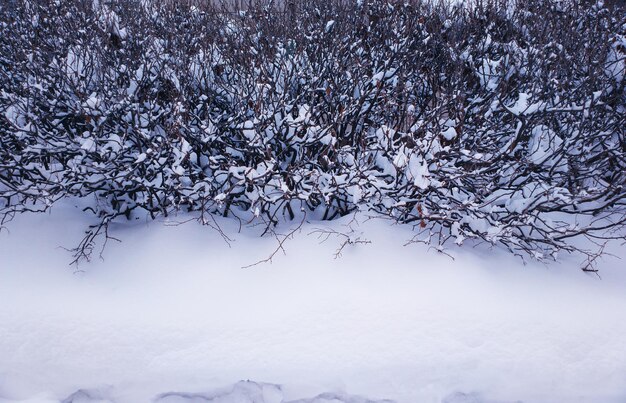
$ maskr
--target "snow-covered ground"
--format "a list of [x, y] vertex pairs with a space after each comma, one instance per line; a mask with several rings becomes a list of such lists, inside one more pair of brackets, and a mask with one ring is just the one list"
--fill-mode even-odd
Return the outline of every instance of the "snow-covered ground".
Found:
[[[193, 222], [177, 226], [145, 221], [116, 225], [112, 234], [124, 241], [108, 245], [103, 260], [81, 265], [79, 273], [67, 265], [71, 256], [58, 246], [75, 246], [89, 218], [67, 204], [46, 215], [19, 217], [0, 233], [0, 402], [56, 402], [240, 402], [273, 403], [297, 401], [318, 403], [390, 400], [398, 402], [622, 402], [626, 400], [626, 266], [620, 259], [604, 259], [599, 266], [602, 278], [582, 273], [572, 260], [548, 266], [535, 263], [526, 265], [500, 251], [470, 247], [450, 250], [455, 260], [420, 245], [402, 246], [411, 235], [410, 229], [375, 220], [364, 222], [357, 229], [372, 243], [346, 247], [339, 259], [332, 257], [341, 240], [333, 237], [321, 245], [315, 235], [306, 235], [320, 226], [342, 231], [349, 219], [328, 223], [307, 223], [272, 263], [241, 268], [269, 256], [277, 241], [256, 236], [257, 229], [246, 229], [240, 234], [235, 220], [222, 220], [221, 225], [234, 240], [229, 247], [216, 232]], [[613, 251], [626, 257], [623, 245]]]

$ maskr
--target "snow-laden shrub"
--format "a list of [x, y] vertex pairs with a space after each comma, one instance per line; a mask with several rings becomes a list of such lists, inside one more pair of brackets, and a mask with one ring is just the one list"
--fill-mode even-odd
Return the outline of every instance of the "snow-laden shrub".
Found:
[[623, 10], [530, 0], [510, 4], [443, 7], [417, 2], [366, 1], [350, 2], [310, 1], [283, 9], [271, 4], [250, 4], [246, 11], [234, 12], [208, 5], [141, 1], [60, 1], [18, 0], [0, 6], [0, 207], [5, 222], [19, 212], [42, 211], [67, 197], [94, 198], [89, 209], [99, 219], [76, 250], [76, 259], [87, 258], [96, 237], [105, 233], [110, 222], [142, 209], [154, 217], [182, 210], [195, 212], [206, 223], [211, 214], [246, 216], [272, 227], [284, 217], [293, 218], [303, 210], [320, 219], [331, 219], [361, 208], [415, 226], [416, 240], [439, 246], [468, 239], [503, 245], [515, 254], [554, 259], [558, 250], [583, 252], [593, 259], [595, 252], [580, 250], [571, 239], [585, 236], [596, 241], [626, 237], [626, 99], [624, 81], [626, 23]]

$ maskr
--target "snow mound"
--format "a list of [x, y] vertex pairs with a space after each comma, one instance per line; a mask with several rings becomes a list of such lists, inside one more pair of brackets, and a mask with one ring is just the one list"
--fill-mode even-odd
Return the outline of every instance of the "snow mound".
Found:
[[295, 400], [285, 400], [283, 394], [281, 387], [278, 385], [248, 381], [240, 381], [231, 388], [225, 391], [214, 392], [205, 394], [199, 393], [192, 394], [186, 393], [166, 393], [159, 396], [155, 399], [155, 403], [203, 403], [207, 402], [214, 403], [393, 403], [389, 400], [371, 400], [356, 396], [351, 396], [346, 394], [324, 393], [312, 398], [308, 398]]
[[162, 394], [155, 399], [155, 403], [202, 403], [206, 402], [215, 403], [281, 403], [284, 401], [282, 392], [280, 386], [271, 384], [258, 383], [250, 381], [240, 381], [227, 391], [220, 391], [206, 394], [198, 393], [186, 393], [172, 392]]
[[73, 393], [66, 398], [61, 401], [61, 403], [114, 403], [114, 401], [109, 398], [108, 394], [105, 390], [91, 389], [80, 389]]

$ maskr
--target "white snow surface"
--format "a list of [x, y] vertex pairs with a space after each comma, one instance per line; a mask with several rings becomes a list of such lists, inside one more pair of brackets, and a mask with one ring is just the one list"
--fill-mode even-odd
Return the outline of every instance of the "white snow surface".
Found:
[[[0, 402], [113, 402], [326, 403], [407, 402], [482, 403], [529, 402], [624, 402], [626, 398], [626, 269], [619, 259], [607, 258], [599, 263], [601, 278], [581, 273], [573, 259], [547, 266], [532, 262], [526, 265], [498, 250], [466, 247], [449, 249], [455, 260], [420, 245], [402, 246], [412, 235], [409, 228], [378, 220], [362, 221], [355, 231], [372, 243], [347, 246], [338, 260], [332, 257], [341, 240], [332, 238], [323, 243], [309, 232], [322, 227], [346, 232], [349, 217], [330, 223], [306, 223], [298, 234], [285, 244], [286, 254], [277, 254], [272, 263], [241, 268], [267, 257], [277, 247], [274, 238], [258, 238], [258, 229], [245, 229], [239, 234], [237, 221], [225, 219], [218, 221], [233, 240], [230, 248], [215, 231], [193, 222], [175, 226], [141, 220], [115, 225], [111, 233], [124, 242], [108, 244], [103, 259], [69, 268], [70, 254], [58, 246], [75, 246], [90, 218], [69, 204], [54, 208], [52, 214], [17, 217], [0, 235]], [[613, 252], [626, 256], [623, 245]]]

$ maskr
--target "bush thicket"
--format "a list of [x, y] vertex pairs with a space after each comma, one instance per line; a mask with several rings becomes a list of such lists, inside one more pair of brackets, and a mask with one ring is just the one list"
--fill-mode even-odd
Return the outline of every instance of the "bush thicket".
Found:
[[45, 211], [60, 200], [72, 197], [93, 199], [87, 210], [98, 218], [74, 252], [76, 260], [88, 257], [97, 236], [105, 236], [110, 223], [146, 210], [153, 218], [185, 209], [206, 222], [212, 214], [245, 216], [271, 228], [284, 218], [292, 218], [302, 211], [326, 221], [361, 209], [415, 226], [416, 239], [439, 247], [472, 239], [501, 245], [516, 254], [542, 259], [555, 258], [558, 251], [583, 252], [591, 260], [597, 253], [580, 249], [573, 239], [586, 236], [601, 246], [605, 239], [625, 239], [626, 209], [626, 22], [624, 11], [576, 1], [520, 0], [516, 2], [478, 1], [463, 6], [415, 1], [346, 1], [312, 0], [284, 6], [268, 1], [249, 2], [244, 12], [200, 2], [129, 0], [14, 0], [0, 4], [0, 214], [3, 224], [21, 212]]

